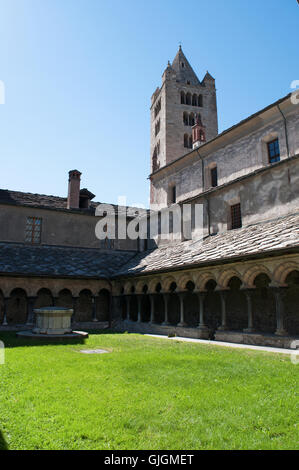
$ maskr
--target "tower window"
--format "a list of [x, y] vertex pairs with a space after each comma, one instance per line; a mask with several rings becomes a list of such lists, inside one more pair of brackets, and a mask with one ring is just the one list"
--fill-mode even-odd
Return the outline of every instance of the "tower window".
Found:
[[203, 107], [203, 97], [204, 96], [200, 95], [198, 97], [198, 105], [199, 107]]
[[160, 131], [160, 119], [159, 119], [155, 126], [155, 136], [157, 136]]
[[242, 227], [242, 226], [241, 206], [239, 202], [238, 204], [232, 205], [231, 208], [231, 229], [237, 229]]
[[185, 94], [182, 90], [181, 95], [181, 104], [185, 104], [186, 100]]
[[217, 187], [218, 185], [218, 177], [217, 166], [211, 169], [211, 186], [213, 187]]
[[25, 242], [33, 244], [40, 244], [41, 242], [41, 232], [42, 220], [41, 218], [33, 217], [27, 217], [26, 227], [25, 234]]
[[185, 66], [184, 62], [182, 62], [182, 68], [186, 67]]
[[171, 198], [170, 202], [174, 204], [176, 203], [176, 186], [172, 186], [171, 189], [171, 195], [170, 193]]
[[161, 99], [160, 99], [155, 107], [155, 112], [154, 110], [155, 114], [155, 118], [157, 117], [161, 109]]
[[278, 138], [268, 143], [268, 149], [269, 163], [273, 163], [281, 161], [280, 160], [280, 151], [279, 140]]

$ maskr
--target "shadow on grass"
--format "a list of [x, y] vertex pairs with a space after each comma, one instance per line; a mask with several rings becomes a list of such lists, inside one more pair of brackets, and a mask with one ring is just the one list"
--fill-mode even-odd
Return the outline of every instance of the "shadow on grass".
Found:
[[[68, 339], [69, 338], [61, 339], [55, 339], [50, 340], [46, 339], [38, 339], [40, 338], [33, 339], [17, 337], [15, 332], [0, 332], [0, 340], [4, 342], [6, 349], [19, 347], [48, 346], [70, 345], [81, 344], [86, 344], [87, 339], [82, 338], [78, 338]], [[104, 330], [86, 330], [90, 336], [101, 335], [118, 335], [123, 333], [112, 330], [106, 329]]]
[[7, 450], [9, 449], [7, 444], [5, 440], [1, 431], [0, 432], [0, 450]]

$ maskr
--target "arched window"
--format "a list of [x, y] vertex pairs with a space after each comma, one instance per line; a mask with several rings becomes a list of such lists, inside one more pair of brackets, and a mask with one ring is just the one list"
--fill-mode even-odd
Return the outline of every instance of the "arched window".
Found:
[[188, 126], [189, 124], [189, 118], [188, 113], [184, 112], [183, 117], [183, 119], [184, 125]]
[[191, 97], [191, 93], [187, 93], [186, 98], [186, 103], [187, 105], [191, 105], [192, 100]]
[[203, 107], [203, 97], [204, 96], [200, 95], [198, 97], [198, 105], [199, 107]]
[[184, 137], [184, 147], [187, 148], [188, 148], [189, 144], [189, 139], [188, 134], [185, 134]]
[[192, 113], [190, 113], [189, 118], [189, 126], [193, 126], [195, 125], [195, 121], [194, 114]]
[[184, 92], [182, 90], [181, 95], [181, 104], [185, 104], [186, 102], [186, 97]]
[[192, 136], [189, 136], [189, 148], [192, 149], [193, 147], [193, 143]]
[[196, 94], [194, 94], [192, 98], [192, 106], [198, 106], [198, 99]]

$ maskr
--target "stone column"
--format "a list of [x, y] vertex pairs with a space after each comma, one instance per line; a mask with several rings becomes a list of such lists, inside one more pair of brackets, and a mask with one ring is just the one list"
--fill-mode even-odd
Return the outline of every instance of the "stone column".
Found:
[[126, 320], [130, 320], [130, 303], [131, 297], [128, 295], [126, 295]]
[[187, 326], [185, 322], [184, 311], [184, 303], [185, 293], [179, 293], [180, 305], [180, 323], [176, 326], [181, 327], [185, 327]]
[[223, 290], [222, 289], [219, 293], [221, 301], [221, 317], [222, 315], [221, 325], [218, 329], [218, 331], [224, 331], [228, 330], [227, 323], [226, 303], [226, 295], [227, 291]]
[[168, 326], [169, 325], [168, 312], [169, 294], [165, 293], [163, 294], [164, 304], [164, 310], [165, 312], [163, 325], [166, 326]]
[[96, 304], [96, 296], [92, 296], [92, 321], [94, 322], [98, 322], [99, 320], [97, 319]]
[[8, 325], [7, 320], [7, 309], [9, 298], [4, 298], [4, 314], [2, 326], [6, 326]]
[[280, 336], [288, 336], [288, 332], [285, 330], [284, 325], [284, 308], [282, 296], [282, 288], [276, 287], [272, 289], [275, 297], [276, 312], [277, 328], [275, 335]]
[[142, 303], [143, 296], [141, 295], [137, 295], [138, 312], [138, 320], [137, 318], [138, 323], [141, 323], [142, 319], [141, 313]]
[[155, 299], [153, 294], [150, 294], [149, 296], [150, 300], [151, 310], [150, 319], [150, 323], [152, 323], [153, 325], [155, 318]]
[[200, 292], [198, 291], [193, 293], [197, 294], [199, 303], [199, 320], [198, 329], [207, 331], [207, 326], [205, 325], [204, 318], [204, 302], [206, 294], [205, 292]]
[[33, 310], [34, 308], [34, 304], [37, 298], [38, 297], [28, 297], [27, 300], [27, 320], [26, 325], [30, 326], [34, 324], [34, 314]]
[[248, 322], [248, 326], [245, 330], [244, 328], [244, 333], [252, 333], [256, 330], [254, 330], [253, 321], [252, 302], [252, 296], [255, 291], [254, 289], [247, 289], [243, 291], [246, 297], [247, 303]]

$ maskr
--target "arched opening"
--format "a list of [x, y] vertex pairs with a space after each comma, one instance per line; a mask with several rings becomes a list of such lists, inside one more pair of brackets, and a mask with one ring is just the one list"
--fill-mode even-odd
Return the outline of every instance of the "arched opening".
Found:
[[286, 279], [287, 288], [285, 292], [284, 299], [284, 326], [287, 331], [291, 336], [295, 336], [299, 335], [299, 308], [298, 310], [299, 302], [299, 271], [295, 270], [288, 275]]
[[186, 98], [186, 103], [187, 105], [191, 105], [192, 99], [191, 97], [191, 93], [187, 93]]
[[193, 113], [190, 113], [189, 118], [189, 126], [194, 126], [195, 124], [195, 118]]
[[121, 311], [122, 319], [125, 320], [128, 318], [127, 313], [128, 315], [127, 308], [127, 304], [126, 299], [123, 295], [121, 298]]
[[210, 330], [215, 331], [221, 326], [221, 302], [219, 294], [216, 290], [217, 285], [216, 280], [210, 279], [205, 286], [206, 293], [204, 303], [204, 319], [205, 323]]
[[194, 293], [195, 285], [192, 281], [188, 281], [186, 285], [187, 293], [185, 294], [184, 301], [184, 319], [187, 325], [191, 327], [195, 327], [198, 326], [199, 320], [199, 303], [198, 296]]
[[228, 284], [229, 289], [227, 292], [226, 304], [227, 314], [227, 323], [228, 327], [232, 330], [242, 331], [247, 328], [248, 324], [247, 304], [245, 294], [240, 290], [242, 282], [238, 277], [234, 276], [230, 280]]
[[182, 90], [181, 95], [181, 104], [185, 104], [186, 102], [186, 97], [184, 92]]
[[75, 313], [75, 317], [76, 321], [81, 322], [88, 322], [92, 321], [93, 317], [93, 298], [92, 293], [90, 290], [86, 289], [80, 292], [79, 297], [77, 300], [76, 304]]
[[97, 319], [102, 322], [106, 322], [109, 321], [110, 311], [110, 292], [106, 289], [102, 289], [99, 293], [99, 294], [96, 300], [96, 307]]
[[253, 328], [257, 331], [265, 333], [274, 333], [277, 327], [276, 314], [275, 300], [274, 296], [271, 292], [269, 285], [271, 282], [270, 278], [264, 272], [255, 277], [254, 284], [256, 288], [252, 296]]
[[188, 134], [185, 134], [184, 137], [184, 147], [187, 148], [189, 147], [189, 138]]
[[27, 302], [27, 297], [26, 293], [23, 289], [17, 288], [12, 291], [7, 303], [7, 324], [25, 324], [27, 320], [27, 311], [28, 307]]
[[34, 308], [38, 308], [49, 307], [53, 306], [53, 298], [52, 294], [50, 290], [45, 288], [43, 288], [38, 291], [37, 297], [34, 304]]
[[187, 112], [184, 112], [183, 115], [183, 122], [185, 126], [188, 126], [189, 124], [189, 117]]
[[194, 94], [192, 98], [192, 106], [198, 106], [198, 98], [196, 94]]
[[203, 97], [204, 96], [200, 95], [198, 97], [198, 105], [199, 107], [203, 107]]
[[189, 136], [189, 144], [188, 146], [191, 150], [193, 146], [193, 143], [192, 136]]
[[151, 306], [150, 299], [148, 295], [144, 295], [142, 296], [141, 307], [141, 321], [144, 322], [148, 322], [150, 321], [151, 311]]
[[180, 302], [179, 297], [175, 292], [177, 286], [175, 282], [173, 282], [170, 287], [170, 291], [168, 309], [168, 320], [171, 325], [176, 325], [179, 323], [180, 319]]
[[60, 291], [59, 296], [58, 295], [56, 306], [66, 308], [72, 309], [73, 307], [73, 302], [72, 293], [67, 289], [62, 289], [64, 290]]

